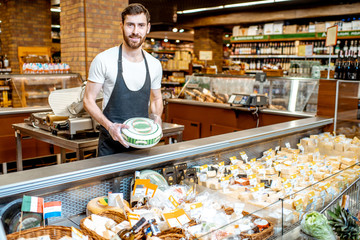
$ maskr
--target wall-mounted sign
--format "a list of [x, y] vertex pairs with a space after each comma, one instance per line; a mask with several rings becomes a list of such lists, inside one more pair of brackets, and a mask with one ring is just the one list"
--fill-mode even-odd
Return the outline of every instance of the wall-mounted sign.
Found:
[[202, 60], [206, 60], [204, 61], [208, 60], [212, 60], [212, 56], [213, 52], [211, 51], [199, 51], [199, 59]]

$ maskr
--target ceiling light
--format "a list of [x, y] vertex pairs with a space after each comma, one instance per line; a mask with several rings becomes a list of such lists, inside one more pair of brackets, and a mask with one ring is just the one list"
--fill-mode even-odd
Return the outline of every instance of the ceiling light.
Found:
[[178, 32], [178, 29], [177, 28], [173, 28], [172, 31], [174, 32]]
[[180, 40], [176, 40], [176, 43], [180, 43]]
[[235, 4], [221, 5], [213, 7], [203, 8], [191, 9], [189, 10], [177, 11], [177, 14], [186, 14], [200, 12], [214, 10], [216, 10], [224, 8], [232, 8], [245, 7], [249, 6], [265, 4], [276, 3], [280, 2], [293, 1], [291, 0], [262, 0], [260, 1], [244, 2]]
[[228, 38], [229, 36], [229, 34], [226, 34], [225, 37]]
[[51, 10], [50, 8], [51, 12], [61, 12], [61, 9], [59, 8], [51, 8]]
[[51, 25], [52, 28], [60, 28], [60, 25]]
[[168, 39], [166, 38], [165, 37], [164, 42], [168, 42]]
[[220, 6], [211, 7], [203, 8], [193, 9], [181, 11], [177, 11], [178, 14], [186, 14], [200, 12], [204, 11], [215, 10], [224, 8], [224, 6], [222, 5]]
[[184, 32], [184, 29], [180, 29], [179, 31], [180, 33]]
[[227, 45], [226, 43], [226, 47], [229, 47], [230, 46], [229, 42]]
[[155, 39], [151, 38], [151, 42], [155, 42]]

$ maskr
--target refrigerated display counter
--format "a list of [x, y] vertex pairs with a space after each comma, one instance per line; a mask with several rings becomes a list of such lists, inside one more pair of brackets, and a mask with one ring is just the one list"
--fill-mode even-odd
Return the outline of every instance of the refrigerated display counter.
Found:
[[[97, 197], [107, 195], [108, 192], [123, 192], [125, 200], [130, 198], [130, 184], [135, 170], [153, 169], [158, 170], [170, 165], [186, 163], [188, 168], [195, 166], [201, 166], [205, 164], [215, 164], [223, 161], [228, 164], [231, 156], [237, 155], [244, 150], [250, 158], [257, 158], [265, 151], [276, 146], [284, 147], [285, 143], [295, 147], [299, 140], [310, 135], [322, 133], [325, 127], [333, 123], [333, 118], [308, 118], [284, 123], [205, 138], [131, 152], [67, 163], [59, 165], [40, 168], [0, 176], [0, 203], [2, 207], [1, 213], [6, 216], [6, 209], [10, 209], [14, 205], [19, 206], [23, 195], [43, 197], [45, 201], [62, 201], [62, 217], [49, 222], [49, 224], [66, 224], [75, 225], [79, 224], [80, 218], [86, 211], [86, 206], [89, 201]], [[281, 225], [277, 225], [276, 233], [280, 235], [283, 231]], [[281, 206], [281, 202], [273, 202], [277, 206]], [[252, 211], [260, 211], [260, 208]]]

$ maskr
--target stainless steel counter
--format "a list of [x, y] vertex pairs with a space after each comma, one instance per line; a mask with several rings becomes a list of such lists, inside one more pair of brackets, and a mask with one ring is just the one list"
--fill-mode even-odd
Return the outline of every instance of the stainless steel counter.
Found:
[[19, 114], [28, 113], [43, 112], [52, 111], [50, 107], [49, 106], [47, 107], [33, 107], [15, 108], [0, 108], [0, 115], [10, 115]]

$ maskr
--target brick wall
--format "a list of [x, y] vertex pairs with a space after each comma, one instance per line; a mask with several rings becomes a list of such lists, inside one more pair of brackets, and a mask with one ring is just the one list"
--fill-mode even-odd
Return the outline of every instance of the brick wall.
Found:
[[51, 46], [51, 23], [50, 0], [34, 0], [30, 1], [26, 0], [0, 0], [0, 20], [2, 20], [1, 29], [2, 27], [2, 34], [0, 34], [2, 45], [2, 54], [6, 54], [8, 55], [13, 73], [19, 73], [18, 54], [17, 50], [18, 46]]
[[194, 53], [197, 58], [199, 58], [199, 51], [212, 51], [213, 53], [213, 61], [208, 61], [207, 64], [210, 65], [216, 65], [219, 73], [222, 71], [223, 51], [223, 29], [219, 27], [204, 27], [202, 28], [195, 28], [194, 35]]
[[80, 73], [84, 79], [86, 79], [91, 62], [96, 55], [102, 51], [119, 44], [122, 42], [122, 35], [120, 27], [122, 10], [129, 4], [127, 0], [106, 1], [104, 0], [75, 0], [61, 0], [61, 7], [62, 10], [60, 15], [61, 33], [61, 54], [62, 62], [70, 63], [71, 71], [74, 72]]

